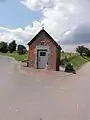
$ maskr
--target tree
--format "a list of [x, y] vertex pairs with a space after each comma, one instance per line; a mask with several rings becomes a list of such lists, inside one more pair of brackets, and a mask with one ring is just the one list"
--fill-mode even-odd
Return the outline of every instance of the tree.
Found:
[[0, 42], [0, 52], [4, 53], [8, 52], [8, 46], [6, 42]]
[[89, 48], [82, 46], [78, 46], [76, 49], [77, 52], [80, 53], [81, 57], [83, 55], [87, 55], [85, 56], [90, 57], [90, 52]]
[[26, 52], [26, 47], [22, 45], [18, 45], [17, 51], [21, 56], [21, 54], [25, 54]]
[[84, 52], [85, 48], [84, 46], [79, 46], [76, 48], [76, 52], [80, 53], [81, 57]]
[[84, 54], [88, 57], [90, 57], [90, 50], [87, 48], [84, 49]]
[[14, 53], [12, 52], [16, 51], [16, 43], [14, 39], [9, 45], [9, 49], [10, 53]]

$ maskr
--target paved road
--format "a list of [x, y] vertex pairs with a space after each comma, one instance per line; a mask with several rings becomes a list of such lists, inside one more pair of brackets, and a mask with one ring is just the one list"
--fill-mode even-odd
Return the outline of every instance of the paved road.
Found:
[[0, 120], [40, 120], [40, 118], [43, 120], [90, 120], [90, 63], [86, 64], [76, 75], [69, 75], [57, 72], [36, 71], [27, 69], [25, 68], [20, 68], [17, 63], [9, 58], [0, 56]]

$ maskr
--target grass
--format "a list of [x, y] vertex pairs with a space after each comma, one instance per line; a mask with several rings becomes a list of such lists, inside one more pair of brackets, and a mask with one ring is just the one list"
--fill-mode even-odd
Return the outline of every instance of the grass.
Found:
[[75, 69], [78, 69], [90, 60], [88, 58], [86, 59], [79, 55], [75, 56], [72, 60], [71, 58], [70, 63], [72, 63]]
[[[72, 63], [74, 68], [77, 69], [78, 69], [86, 63], [90, 61], [90, 58], [83, 56], [85, 57], [83, 57], [76, 53], [62, 53], [61, 56], [62, 59], [65, 59], [65, 56], [71, 64]], [[66, 67], [64, 66], [68, 63], [66, 62], [67, 63], [63, 66]]]
[[68, 58], [74, 56], [78, 54], [74, 53], [68, 53], [64, 52], [66, 53], [61, 53], [61, 55], [62, 59], [66, 57]]
[[26, 60], [28, 56], [28, 54], [27, 53], [22, 55], [20, 55], [16, 52], [12, 53], [7, 52], [9, 53], [0, 53], [2, 55], [12, 57], [16, 59], [14, 60], [21, 61]]

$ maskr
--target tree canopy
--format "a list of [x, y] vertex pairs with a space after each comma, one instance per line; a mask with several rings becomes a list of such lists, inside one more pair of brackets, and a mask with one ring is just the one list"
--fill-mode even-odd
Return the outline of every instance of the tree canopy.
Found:
[[4, 53], [8, 52], [8, 44], [5, 42], [0, 42], [0, 52]]
[[90, 52], [89, 48], [83, 46], [79, 46], [76, 48], [76, 52], [80, 53], [81, 56], [86, 55], [88, 57], [90, 57]]
[[26, 52], [26, 47], [22, 45], [18, 45], [17, 52], [20, 54], [25, 54]]
[[9, 44], [9, 49], [10, 53], [14, 53], [12, 52], [16, 51], [16, 41], [14, 40], [10, 43]]

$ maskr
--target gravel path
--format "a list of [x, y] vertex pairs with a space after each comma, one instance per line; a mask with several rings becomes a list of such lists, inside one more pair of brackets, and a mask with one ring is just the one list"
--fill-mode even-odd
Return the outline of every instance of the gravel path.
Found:
[[24, 68], [18, 66], [17, 62], [6, 57], [1, 57], [0, 55], [0, 120], [51, 120], [90, 120], [90, 69], [90, 63], [87, 63], [82, 69], [78, 71], [76, 75], [73, 75], [60, 72], [51, 72], [36, 70]]

